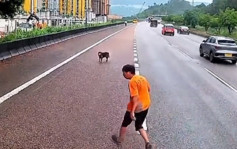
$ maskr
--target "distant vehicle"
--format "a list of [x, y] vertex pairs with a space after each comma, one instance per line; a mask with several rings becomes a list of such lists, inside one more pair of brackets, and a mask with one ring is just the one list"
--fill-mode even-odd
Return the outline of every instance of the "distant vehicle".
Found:
[[190, 31], [188, 27], [186, 26], [181, 26], [177, 29], [177, 33], [184, 34], [188, 34], [189, 36]]
[[152, 19], [153, 18], [149, 17], [147, 19], [148, 23], [150, 23]]
[[134, 18], [133, 23], [137, 23], [138, 21], [139, 20], [135, 19]]
[[205, 55], [207, 55], [208, 56], [210, 61], [213, 62], [215, 62], [216, 59], [231, 60], [232, 64], [236, 64], [237, 58], [237, 46], [235, 40], [234, 40], [231, 38], [224, 37], [218, 36], [210, 36], [210, 37], [203, 41], [200, 45], [199, 52], [200, 52], [200, 56], [202, 57]]
[[174, 28], [173, 24], [164, 24], [164, 26], [162, 28], [162, 34], [164, 35], [169, 34], [173, 36], [174, 36]]
[[160, 19], [156, 20], [158, 21], [158, 25], [159, 24], [163, 21]]
[[27, 31], [33, 30], [33, 25], [27, 22], [28, 23], [20, 23], [17, 27], [17, 28], [22, 30]]
[[150, 21], [150, 27], [157, 27], [158, 23], [158, 21], [154, 19], [153, 19], [151, 20]]

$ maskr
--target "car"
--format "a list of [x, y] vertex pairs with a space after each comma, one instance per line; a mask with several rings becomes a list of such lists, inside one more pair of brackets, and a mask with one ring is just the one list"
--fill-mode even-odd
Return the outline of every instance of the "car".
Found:
[[235, 40], [231, 38], [220, 36], [211, 36], [205, 40], [200, 44], [199, 51], [201, 57], [205, 56], [205, 55], [209, 57], [209, 59], [211, 62], [215, 62], [216, 59], [229, 60], [233, 63], [231, 64], [236, 64], [237, 60], [237, 46]]
[[177, 33], [182, 34], [188, 34], [188, 36], [190, 32], [188, 27], [186, 26], [180, 26], [179, 28], [178, 26]]
[[28, 23], [20, 23], [17, 27], [17, 28], [22, 30], [27, 31], [33, 30], [33, 25], [27, 22]]
[[133, 23], [137, 23], [138, 21], [139, 20], [135, 19], [134, 18]]
[[175, 33], [173, 24], [164, 24], [164, 26], [162, 28], [162, 34], [164, 35], [169, 34], [173, 36], [174, 36], [174, 31]]
[[158, 23], [159, 22], [155, 19], [151, 19], [153, 20], [150, 20], [150, 27], [157, 27]]

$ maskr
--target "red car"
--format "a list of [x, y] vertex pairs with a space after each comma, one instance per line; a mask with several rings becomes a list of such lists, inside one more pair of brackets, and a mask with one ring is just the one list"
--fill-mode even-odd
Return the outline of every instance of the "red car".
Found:
[[164, 35], [168, 34], [174, 36], [174, 32], [175, 32], [173, 24], [164, 24], [164, 26], [162, 28], [162, 34]]

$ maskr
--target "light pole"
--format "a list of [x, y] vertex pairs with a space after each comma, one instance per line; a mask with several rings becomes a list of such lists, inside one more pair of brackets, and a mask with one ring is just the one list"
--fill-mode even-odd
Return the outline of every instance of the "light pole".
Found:
[[85, 21], [85, 25], [87, 28], [88, 22], [88, 10], [89, 4], [89, 0], [85, 0], [85, 8], [86, 14], [85, 18], [86, 16]]

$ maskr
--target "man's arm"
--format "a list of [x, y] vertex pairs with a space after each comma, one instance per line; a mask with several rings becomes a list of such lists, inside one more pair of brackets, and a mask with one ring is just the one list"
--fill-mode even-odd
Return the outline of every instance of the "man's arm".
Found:
[[148, 84], [148, 92], [150, 92], [151, 88], [149, 82], [147, 82]]
[[132, 110], [130, 114], [131, 119], [135, 120], [135, 111], [137, 107], [138, 103], [138, 96], [134, 96], [133, 95], [132, 100], [133, 105]]

